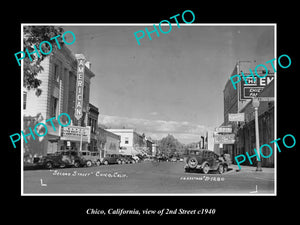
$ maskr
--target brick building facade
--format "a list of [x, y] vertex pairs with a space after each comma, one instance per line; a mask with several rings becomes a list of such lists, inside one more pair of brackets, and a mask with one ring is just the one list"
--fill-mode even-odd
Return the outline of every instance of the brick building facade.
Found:
[[[254, 110], [251, 99], [247, 99], [245, 100], [241, 99], [241, 82], [237, 83], [237, 87], [235, 90], [230, 79], [226, 83], [223, 93], [224, 97], [224, 121], [221, 126], [232, 126], [232, 132], [235, 136], [235, 144], [223, 144], [222, 148], [217, 147], [220, 145], [214, 145], [214, 151], [215, 151], [221, 154], [225, 153], [229, 153], [233, 160], [236, 155], [249, 153], [249, 155], [253, 155], [255, 146], [255, 135], [254, 114]], [[261, 101], [258, 109], [259, 119], [258, 118], [259, 126], [260, 145], [264, 144], [268, 144], [274, 139], [275, 127], [274, 101]], [[267, 97], [274, 96], [275, 92], [274, 87], [275, 80], [273, 79], [258, 95], [258, 97]], [[245, 122], [234, 122], [228, 121], [228, 113], [244, 113], [245, 117]], [[245, 63], [237, 63], [231, 75], [240, 74], [241, 71], [249, 71], [251, 64]], [[269, 167], [274, 167], [274, 154], [269, 158], [262, 158], [262, 166]], [[263, 71], [259, 71], [259, 75], [263, 76]], [[264, 155], [268, 155], [268, 153], [264, 153], [265, 149], [262, 150]], [[245, 165], [249, 164], [248, 160]], [[257, 165], [255, 161], [253, 165]]]

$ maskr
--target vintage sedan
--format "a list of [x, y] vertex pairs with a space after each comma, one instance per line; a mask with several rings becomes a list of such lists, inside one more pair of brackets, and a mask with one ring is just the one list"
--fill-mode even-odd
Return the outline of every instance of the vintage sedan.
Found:
[[103, 158], [102, 162], [104, 165], [113, 164], [122, 164], [124, 162], [120, 154], [108, 154]]
[[230, 166], [230, 160], [228, 156], [228, 155], [219, 156], [219, 155], [212, 151], [204, 149], [196, 149], [192, 150], [188, 150], [185, 159], [185, 171], [188, 172], [194, 172], [199, 171], [205, 173], [206, 175], [209, 171], [214, 170], [218, 171], [220, 174], [226, 172], [228, 169], [229, 164]]
[[37, 165], [45, 168], [50, 169], [54, 167], [59, 167], [63, 168], [68, 166], [81, 167], [85, 166], [86, 164], [86, 160], [79, 155], [78, 151], [65, 150], [63, 151], [59, 151], [55, 153], [51, 154], [47, 154], [47, 155], [42, 157], [38, 160], [36, 162]]
[[94, 151], [84, 150], [80, 152], [80, 154], [86, 161], [86, 166], [89, 167], [93, 165], [95, 165], [99, 166], [101, 161], [100, 158], [100, 153], [98, 151]]

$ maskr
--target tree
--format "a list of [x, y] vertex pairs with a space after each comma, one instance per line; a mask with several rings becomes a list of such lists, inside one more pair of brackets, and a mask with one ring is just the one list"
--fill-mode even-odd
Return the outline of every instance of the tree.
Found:
[[173, 136], [169, 134], [168, 133], [167, 137], [162, 138], [159, 142], [158, 140], [158, 148], [160, 149], [161, 153], [167, 156], [172, 156], [177, 155], [182, 152], [184, 148], [183, 144], [182, 144]]
[[[61, 35], [63, 32], [63, 28], [58, 26], [24, 26], [23, 35], [24, 39], [23, 40], [23, 52], [26, 52], [26, 48], [30, 54], [35, 51], [34, 47], [35, 45], [38, 50], [40, 57], [38, 57], [35, 53], [31, 55], [32, 61], [30, 61], [29, 57], [24, 57], [24, 74], [23, 85], [27, 90], [34, 89], [36, 90], [35, 93], [38, 97], [42, 91], [39, 87], [42, 81], [36, 77], [38, 73], [43, 70], [41, 63], [44, 59], [46, 57], [55, 53], [58, 48], [57, 44], [55, 39], [51, 40], [50, 39], [59, 35], [60, 36], [57, 40], [61, 48], [64, 44], [61, 38]], [[48, 55], [44, 55], [40, 53], [39, 47], [41, 42], [46, 41], [51, 42], [52, 48], [52, 52]], [[51, 50], [49, 44], [41, 44], [41, 48], [43, 52], [48, 52]]]

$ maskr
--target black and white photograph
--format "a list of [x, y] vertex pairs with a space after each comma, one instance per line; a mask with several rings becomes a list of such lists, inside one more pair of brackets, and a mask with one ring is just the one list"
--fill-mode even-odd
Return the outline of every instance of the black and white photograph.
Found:
[[117, 219], [122, 223], [168, 222], [189, 223], [241, 223], [271, 223], [282, 218], [294, 221], [298, 207], [291, 205], [298, 200], [298, 168], [297, 135], [298, 61], [296, 5], [289, 2], [205, 2], [196, 7], [180, 6], [174, 2], [166, 7], [152, 2], [125, 3], [126, 7], [114, 2], [112, 8], [101, 2], [33, 2], [24, 1], [7, 8], [12, 12], [3, 15], [2, 40], [5, 72], [2, 77], [3, 103], [6, 145], [1, 160], [1, 183], [5, 190], [3, 215], [11, 222], [68, 224], [87, 223], [115, 223]]
[[[279, 153], [277, 149], [276, 137], [276, 67], [288, 68], [291, 61], [289, 55], [276, 55], [276, 38], [277, 26], [273, 23], [205, 24], [193, 23], [194, 12], [187, 10], [183, 16], [176, 17], [179, 22], [170, 19], [154, 24], [146, 23], [132, 24], [22, 24], [23, 51], [15, 54], [16, 62], [22, 69], [22, 94], [21, 98], [22, 132], [10, 136], [12, 146], [21, 145], [22, 177], [21, 189], [22, 195], [99, 195], [107, 196], [130, 195], [152, 195], [175, 196], [191, 195], [208, 196], [213, 195], [276, 196], [276, 158]], [[288, 136], [284, 138], [287, 147], [293, 146], [294, 136]]]

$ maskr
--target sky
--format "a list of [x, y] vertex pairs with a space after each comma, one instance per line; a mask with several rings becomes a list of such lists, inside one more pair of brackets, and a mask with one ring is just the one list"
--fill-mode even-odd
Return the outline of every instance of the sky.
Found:
[[[141, 45], [137, 44], [134, 33], [147, 27], [149, 31], [153, 30], [153, 24], [144, 24], [120, 26], [89, 26], [82, 24], [82, 26], [63, 26], [65, 31], [72, 31], [76, 37], [74, 44], [66, 46], [74, 53], [83, 53], [91, 64], [95, 77], [91, 79], [90, 102], [100, 109], [99, 122], [111, 128], [134, 128], [140, 133], [144, 133], [154, 139], [160, 139], [170, 133], [182, 143], [189, 143], [199, 141], [200, 136], [220, 125], [223, 121], [223, 90], [233, 70], [237, 60], [249, 60], [262, 65], [267, 61], [274, 58], [274, 26], [218, 26], [195, 24], [189, 26], [180, 23], [180, 29], [174, 23], [170, 32], [166, 34], [160, 33], [159, 38], [155, 33], [151, 33], [152, 41], [148, 38], [147, 33], [140, 41]], [[169, 27], [162, 27], [166, 32]]]

